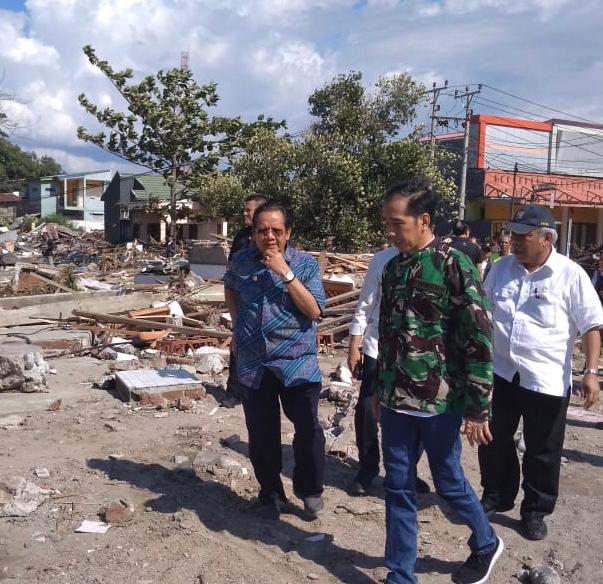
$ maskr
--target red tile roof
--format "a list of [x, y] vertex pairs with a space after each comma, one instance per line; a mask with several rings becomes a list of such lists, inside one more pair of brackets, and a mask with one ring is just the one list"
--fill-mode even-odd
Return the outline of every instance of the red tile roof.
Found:
[[[603, 179], [519, 172], [517, 175], [515, 185], [515, 198], [523, 199], [537, 203], [548, 204], [553, 196], [554, 206], [603, 206]], [[514, 173], [510, 171], [497, 171], [487, 170], [484, 177], [484, 197], [490, 199], [505, 199], [513, 196]]]
[[0, 203], [19, 203], [20, 199], [16, 196], [10, 193], [0, 193]]

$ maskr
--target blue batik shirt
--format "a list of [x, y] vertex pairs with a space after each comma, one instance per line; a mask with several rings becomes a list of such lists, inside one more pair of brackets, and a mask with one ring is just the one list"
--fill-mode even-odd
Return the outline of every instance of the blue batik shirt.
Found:
[[[237, 252], [224, 278], [224, 286], [238, 294], [239, 304], [239, 314], [235, 331], [238, 375], [241, 385], [254, 389], [260, 386], [265, 369], [271, 370], [286, 387], [321, 381], [321, 374], [318, 364], [316, 346], [316, 323], [308, 318], [296, 307], [280, 277], [265, 266], [258, 249], [254, 247]], [[287, 246], [283, 255], [290, 269], [312, 295], [322, 311], [325, 304], [325, 294], [322, 284], [318, 262], [308, 254]]]

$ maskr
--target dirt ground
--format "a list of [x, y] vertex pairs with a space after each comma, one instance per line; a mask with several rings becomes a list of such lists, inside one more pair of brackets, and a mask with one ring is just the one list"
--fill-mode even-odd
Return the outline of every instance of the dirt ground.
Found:
[[[0, 430], [0, 478], [19, 475], [58, 492], [26, 518], [0, 518], [0, 581], [20, 583], [85, 584], [289, 584], [311, 581], [330, 583], [366, 584], [383, 581], [384, 505], [381, 486], [372, 497], [352, 498], [346, 493], [354, 474], [354, 461], [327, 456], [325, 510], [318, 520], [307, 521], [291, 491], [291, 425], [285, 420], [282, 427], [285, 485], [297, 510], [275, 522], [260, 521], [250, 507], [258, 490], [247, 455], [247, 436], [241, 407], [216, 409], [220, 389], [215, 389], [189, 411], [138, 409], [91, 385], [102, 376], [108, 364], [89, 358], [64, 358], [50, 362], [58, 374], [50, 376], [50, 393], [30, 395], [0, 394], [0, 415], [23, 411], [28, 416], [22, 429]], [[519, 510], [495, 518], [495, 526], [506, 548], [490, 580], [492, 584], [510, 584], [524, 565], [550, 564], [557, 570], [566, 584], [603, 584], [603, 540], [600, 527], [603, 516], [603, 434], [601, 430], [571, 424], [567, 428], [565, 458], [561, 481], [561, 495], [555, 514], [548, 519], [549, 537], [541, 542], [527, 542], [517, 533]], [[419, 496], [419, 556], [417, 571], [420, 584], [450, 583], [450, 575], [467, 556], [468, 528], [456, 523], [446, 506], [433, 494]], [[122, 526], [113, 526], [104, 534], [74, 533], [83, 519], [96, 520], [102, 507], [121, 499], [135, 507], [134, 521]], [[223, 452], [249, 471], [223, 472], [193, 471], [190, 462], [202, 448]], [[479, 492], [477, 453], [466, 444], [463, 455], [464, 467], [471, 482]], [[58, 395], [64, 396], [62, 409], [53, 413], [45, 408]], [[222, 446], [220, 440], [237, 433], [241, 438], [230, 447]], [[32, 473], [41, 466], [49, 469], [50, 477], [42, 480]], [[321, 402], [321, 417], [334, 413], [332, 403]], [[333, 371], [336, 359], [322, 359], [324, 373]], [[425, 460], [420, 461], [420, 475], [432, 483]], [[188, 456], [188, 463], [175, 464], [174, 455]]]

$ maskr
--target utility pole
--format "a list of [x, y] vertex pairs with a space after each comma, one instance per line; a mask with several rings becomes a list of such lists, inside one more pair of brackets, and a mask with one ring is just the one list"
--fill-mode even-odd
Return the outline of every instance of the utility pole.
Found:
[[464, 221], [465, 213], [465, 207], [466, 189], [469, 147], [470, 125], [470, 118], [472, 114], [471, 106], [474, 96], [481, 92], [481, 83], [477, 90], [469, 91], [468, 85], [463, 94], [455, 90], [455, 99], [465, 99], [464, 143], [463, 141], [463, 156], [461, 178], [461, 182], [459, 190], [459, 219]]
[[437, 103], [438, 98], [441, 91], [447, 89], [448, 85], [448, 80], [445, 80], [444, 86], [440, 87], [437, 87], [435, 81], [433, 84], [432, 89], [425, 92], [432, 95], [430, 103], [432, 108], [431, 113], [430, 147], [431, 158], [435, 158], [435, 130], [438, 119], [437, 113], [440, 109], [440, 107]]

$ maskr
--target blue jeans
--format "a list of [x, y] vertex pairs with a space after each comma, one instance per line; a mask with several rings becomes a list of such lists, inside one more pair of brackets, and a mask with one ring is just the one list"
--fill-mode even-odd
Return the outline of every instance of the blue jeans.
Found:
[[497, 544], [496, 535], [483, 510], [480, 502], [470, 484], [465, 478], [460, 462], [461, 450], [461, 439], [460, 435], [461, 417], [446, 414], [429, 417], [418, 417], [396, 412], [387, 408], [381, 408], [382, 438], [383, 459], [386, 473], [384, 485], [386, 493], [386, 537], [385, 562], [389, 572], [386, 584], [416, 584], [414, 571], [417, 553], [416, 464], [418, 451], [422, 443], [427, 455], [432, 476], [438, 495], [445, 499], [458, 516], [473, 531], [468, 543], [472, 552], [482, 554], [490, 552]]

